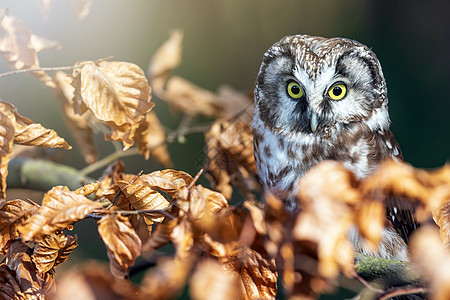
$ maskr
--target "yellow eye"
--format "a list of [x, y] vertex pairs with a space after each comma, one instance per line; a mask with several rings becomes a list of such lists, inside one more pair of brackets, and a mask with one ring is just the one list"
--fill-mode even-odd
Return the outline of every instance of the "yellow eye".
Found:
[[346, 94], [347, 90], [345, 85], [341, 83], [336, 83], [338, 84], [334, 84], [328, 91], [328, 94], [331, 99], [335, 100], [339, 100], [343, 98]]
[[291, 81], [287, 86], [287, 92], [290, 97], [294, 99], [298, 99], [302, 97], [304, 94], [303, 90], [299, 84], [293, 81]]

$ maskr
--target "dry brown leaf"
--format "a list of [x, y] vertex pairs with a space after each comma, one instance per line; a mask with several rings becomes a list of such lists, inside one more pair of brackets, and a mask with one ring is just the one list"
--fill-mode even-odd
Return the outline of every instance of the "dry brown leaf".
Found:
[[126, 278], [130, 269], [134, 264], [135, 260], [141, 255], [141, 242], [127, 218], [118, 214], [105, 215], [101, 220], [98, 221], [98, 229], [101, 237], [107, 248], [108, 256], [110, 260], [110, 268], [113, 275], [118, 278]]
[[56, 300], [61, 300], [74, 299], [74, 295], [76, 295], [76, 299], [89, 300], [129, 300], [136, 299], [137, 293], [136, 288], [128, 281], [116, 281], [114, 278], [105, 266], [96, 261], [88, 261], [80, 267], [72, 268], [67, 272], [63, 273], [58, 279], [58, 288], [55, 294], [51, 299]]
[[82, 195], [70, 191], [65, 187], [58, 186], [53, 188], [45, 194], [41, 207], [37, 210], [35, 214], [25, 221], [18, 229], [23, 240], [28, 241], [32, 240], [38, 242], [42, 240], [44, 236], [52, 234], [61, 229], [65, 229], [73, 223], [84, 218], [96, 209], [103, 208], [101, 203], [92, 201]]
[[35, 247], [33, 252], [32, 259], [36, 267], [41, 274], [46, 273], [66, 260], [69, 254], [78, 246], [77, 241], [77, 237], [71, 236], [66, 236], [62, 233], [45, 236], [41, 242], [37, 243]]
[[87, 196], [95, 192], [99, 189], [100, 185], [100, 182], [92, 182], [92, 183], [84, 185], [84, 186], [79, 188], [74, 191], [74, 193], [85, 196]]
[[[129, 202], [134, 209], [139, 210], [162, 210], [168, 207], [170, 203], [166, 199], [166, 198], [157, 191], [147, 186], [144, 182], [137, 179], [135, 183], [130, 183], [122, 181], [118, 181], [117, 184], [122, 191], [123, 195]], [[161, 213], [153, 212], [149, 212], [142, 214], [145, 218], [145, 222], [150, 226], [155, 222], [162, 222], [164, 218]]]
[[110, 62], [104, 61], [96, 64], [87, 62], [82, 64], [81, 69], [74, 70], [73, 79], [72, 84], [75, 88], [73, 104], [76, 112], [82, 114], [88, 109], [93, 113], [96, 118], [104, 122], [117, 129], [130, 130], [132, 126], [137, 124], [145, 118], [146, 113], [150, 111], [155, 104], [149, 101], [151, 97], [150, 88], [143, 72], [137, 65], [125, 62]]
[[[111, 196], [109, 197], [113, 197], [117, 191], [111, 189], [115, 184], [117, 179], [123, 180], [122, 175], [124, 175], [124, 170], [125, 170], [123, 162], [119, 160], [117, 160], [106, 168], [101, 176], [98, 180], [101, 183], [95, 195], [97, 199], [98, 198], [106, 196], [107, 193]], [[112, 200], [113, 198], [109, 199]]]
[[180, 30], [175, 30], [170, 33], [169, 39], [156, 51], [151, 60], [148, 67], [147, 72], [150, 81], [153, 88], [157, 94], [162, 91], [166, 81], [172, 70], [180, 64], [181, 60], [181, 52], [183, 36], [183, 32]]
[[5, 202], [6, 186], [7, 188], [6, 180], [8, 172], [8, 166], [12, 149], [14, 138], [14, 133], [15, 131], [14, 126], [10, 119], [4, 113], [0, 112], [0, 177], [0, 205]]
[[63, 109], [62, 109], [66, 125], [74, 138], [86, 162], [90, 164], [97, 160], [98, 154], [95, 144], [93, 131], [88, 119], [89, 114], [85, 114], [81, 115], [75, 114], [72, 104], [74, 93], [74, 87], [70, 84], [72, 81], [72, 77], [61, 71], [57, 71], [54, 76], [55, 90], [58, 96], [63, 99], [62, 104]]
[[10, 270], [15, 271], [17, 282], [25, 296], [32, 297], [24, 299], [44, 299], [44, 295], [47, 294], [53, 293], [55, 288], [53, 273], [49, 272], [42, 275], [39, 273], [31, 258], [31, 249], [20, 241], [15, 240], [10, 247], [6, 259], [6, 264]]
[[171, 169], [167, 169], [160, 171], [156, 171], [149, 174], [145, 174], [140, 177], [141, 180], [145, 182], [148, 186], [152, 188], [156, 188], [167, 193], [172, 197], [181, 187], [189, 185], [192, 181], [192, 177], [188, 173]]
[[157, 268], [146, 273], [141, 285], [141, 291], [139, 299], [156, 299], [154, 300], [163, 299], [175, 299], [182, 291], [186, 284], [187, 279], [192, 268], [192, 260], [188, 259], [184, 260], [174, 259], [169, 259], [161, 258], [157, 263]]
[[55, 41], [47, 40], [32, 34], [22, 21], [10, 15], [8, 9], [0, 9], [0, 54], [9, 64], [12, 69], [36, 68], [39, 67], [37, 52], [48, 49], [56, 49], [61, 46]]
[[0, 109], [5, 115], [9, 117], [15, 128], [14, 139], [14, 143], [28, 146], [47, 147], [51, 147], [71, 149], [64, 139], [58, 136], [54, 130], [44, 128], [41, 124], [34, 123], [27, 118], [20, 115], [14, 105], [6, 102], [0, 101]]
[[220, 87], [217, 94], [199, 87], [192, 83], [178, 76], [169, 77], [173, 69], [180, 65], [181, 59], [183, 33], [178, 30], [172, 32], [169, 38], [156, 52], [151, 60], [147, 71], [150, 81], [155, 93], [159, 98], [168, 102], [174, 107], [186, 114], [194, 116], [199, 114], [214, 117], [230, 117], [241, 111], [253, 103], [253, 97], [238, 92], [229, 87], [225, 86]]
[[308, 241], [318, 245], [319, 273], [325, 277], [332, 278], [338, 275], [340, 269], [350, 276], [353, 271], [353, 250], [351, 245], [347, 238], [347, 233], [351, 228], [354, 222], [353, 209], [352, 205], [358, 203], [360, 195], [354, 188], [355, 183], [355, 179], [353, 174], [340, 164], [328, 161], [318, 165], [310, 170], [301, 179], [298, 184], [299, 197], [302, 210], [297, 219], [294, 230], [294, 236], [297, 241]]
[[91, 0], [71, 0], [71, 3], [72, 9], [77, 19], [82, 19], [84, 18], [89, 14], [91, 5]]
[[236, 277], [231, 272], [227, 272], [220, 264], [211, 259], [203, 259], [198, 265], [190, 281], [189, 292], [192, 299], [201, 300], [207, 300], [211, 299], [224, 300], [228, 299], [231, 300], [239, 299], [239, 283]]
[[431, 286], [432, 300], [446, 300], [450, 298], [450, 252], [448, 248], [444, 248], [437, 229], [431, 226], [423, 226], [417, 230], [417, 231], [412, 237], [409, 243], [412, 261], [421, 269], [426, 280], [428, 280]]
[[444, 205], [437, 210], [433, 212], [433, 218], [435, 222], [440, 228], [440, 235], [444, 245], [450, 245], [450, 200], [448, 200]]
[[178, 76], [173, 76], [168, 79], [165, 88], [165, 90], [156, 95], [161, 99], [166, 101], [178, 110], [190, 116], [202, 115], [212, 117], [220, 115], [223, 111], [223, 107], [219, 101], [217, 96], [212, 92], [197, 86], [189, 81]]
[[17, 230], [18, 225], [22, 223], [31, 215], [37, 210], [39, 206], [31, 201], [27, 201], [19, 199], [6, 202], [0, 209], [0, 254], [5, 254], [8, 247], [11, 242], [20, 236]]
[[253, 139], [251, 127], [247, 120], [235, 119], [229, 120], [219, 120], [215, 122], [211, 128], [205, 135], [205, 139], [207, 142], [207, 174], [211, 177], [211, 181], [215, 189], [223, 193], [226, 198], [230, 200], [233, 189], [230, 183], [233, 183], [245, 194], [247, 198], [251, 198], [251, 190], [256, 190], [260, 189], [257, 173], [256, 165], [254, 160]]
[[166, 135], [164, 130], [156, 114], [152, 111], [146, 114], [145, 120], [141, 122], [139, 126], [136, 131], [136, 134], [134, 139], [139, 150], [139, 153], [145, 156], [145, 159], [147, 159], [151, 156], [156, 160], [165, 166], [169, 167], [173, 165], [169, 153], [167, 149], [166, 139]]

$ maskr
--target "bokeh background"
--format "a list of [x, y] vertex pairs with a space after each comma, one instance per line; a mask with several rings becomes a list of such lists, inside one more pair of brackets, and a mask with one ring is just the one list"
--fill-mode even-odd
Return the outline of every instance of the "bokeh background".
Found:
[[[43, 17], [35, 0], [3, 0], [0, 5], [10, 9], [10, 14], [23, 20], [34, 34], [59, 41], [62, 46], [62, 50], [50, 50], [39, 53], [40, 62], [43, 67], [69, 66], [80, 60], [93, 60], [110, 56], [117, 60], [132, 62], [146, 70], [150, 58], [158, 47], [167, 39], [171, 29], [179, 28], [184, 30], [183, 61], [175, 73], [202, 87], [213, 90], [223, 83], [243, 91], [252, 90], [262, 56], [269, 46], [284, 36], [299, 33], [329, 37], [339, 36], [355, 39], [372, 48], [381, 62], [388, 86], [389, 106], [393, 131], [401, 147], [406, 161], [417, 167], [431, 168], [443, 165], [450, 157], [450, 1], [390, 0], [245, 0], [93, 0], [90, 14], [82, 21], [75, 18], [68, 0], [54, 1], [47, 17]], [[59, 102], [49, 90], [29, 74], [0, 78], [0, 98], [16, 105], [21, 114], [54, 129], [71, 144], [75, 144], [64, 124], [59, 108]], [[194, 174], [200, 169], [196, 160], [204, 145], [203, 134], [189, 136], [186, 144], [170, 144], [169, 149], [176, 168]], [[145, 173], [162, 167], [151, 160], [146, 162], [140, 157], [125, 158], [128, 173], [136, 173], [143, 169]], [[156, 99], [157, 105], [154, 109], [167, 127], [175, 127], [181, 116], [170, 112], [166, 104]], [[63, 162], [78, 168], [84, 167], [84, 162], [75, 147], [64, 155]], [[98, 139], [102, 157], [115, 150], [110, 144], [102, 142], [103, 138], [99, 135]], [[10, 70], [3, 60], [0, 64], [0, 73]], [[106, 252], [100, 249], [99, 257], [106, 258]], [[79, 233], [79, 244], [84, 245], [83, 236]], [[89, 254], [96, 247], [92, 244], [92, 249], [88, 248], [84, 251]]]

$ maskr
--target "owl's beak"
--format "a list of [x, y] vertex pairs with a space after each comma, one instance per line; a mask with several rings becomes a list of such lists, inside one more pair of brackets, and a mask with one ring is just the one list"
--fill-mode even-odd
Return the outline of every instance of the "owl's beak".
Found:
[[311, 129], [313, 133], [316, 132], [318, 124], [318, 117], [317, 113], [313, 112], [311, 114], [311, 119], [310, 123]]

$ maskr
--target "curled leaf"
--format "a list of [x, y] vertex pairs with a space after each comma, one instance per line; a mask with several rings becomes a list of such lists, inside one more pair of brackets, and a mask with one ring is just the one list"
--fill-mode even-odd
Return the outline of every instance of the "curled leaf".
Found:
[[66, 260], [69, 254], [78, 246], [77, 242], [77, 238], [72, 236], [66, 236], [61, 233], [59, 234], [54, 234], [45, 236], [43, 240], [36, 245], [33, 252], [32, 259], [41, 274], [46, 273]]
[[124, 278], [128, 276], [129, 270], [141, 252], [141, 242], [127, 218], [118, 214], [105, 215], [101, 220], [98, 221], [98, 229], [101, 237], [107, 248], [111, 272], [115, 277]]
[[64, 139], [58, 136], [58, 134], [53, 130], [44, 128], [41, 124], [34, 123], [27, 118], [20, 115], [14, 105], [6, 102], [0, 101], [0, 111], [7, 115], [13, 123], [15, 129], [14, 136], [14, 142], [21, 145], [41, 147], [49, 147], [71, 149]]
[[58, 186], [53, 188], [45, 194], [41, 207], [36, 212], [19, 227], [19, 231], [23, 240], [27, 241], [32, 240], [39, 242], [47, 235], [52, 234], [61, 229], [65, 229], [73, 223], [84, 218], [87, 215], [97, 209], [103, 207], [101, 203], [92, 201], [82, 195], [70, 191], [65, 187]]
[[158, 118], [154, 112], [150, 110], [150, 112], [146, 114], [145, 119], [140, 124], [136, 132], [135, 141], [139, 150], [139, 153], [145, 156], [146, 160], [151, 156], [156, 160], [165, 166], [171, 166], [172, 164], [165, 140], [166, 140], [166, 135], [164, 130]]
[[20, 199], [10, 201], [6, 202], [0, 209], [0, 253], [5, 254], [8, 247], [11, 242], [15, 239], [19, 237], [19, 233], [17, 227], [33, 214], [35, 210], [37, 210], [39, 206], [29, 201], [20, 200]]
[[156, 188], [167, 193], [172, 197], [176, 191], [181, 187], [189, 185], [192, 181], [192, 177], [186, 172], [168, 169], [161, 171], [156, 171], [149, 174], [144, 174], [139, 178], [143, 181], [149, 186], [153, 188]]

